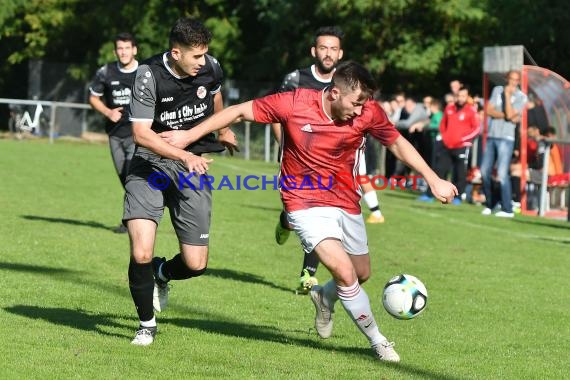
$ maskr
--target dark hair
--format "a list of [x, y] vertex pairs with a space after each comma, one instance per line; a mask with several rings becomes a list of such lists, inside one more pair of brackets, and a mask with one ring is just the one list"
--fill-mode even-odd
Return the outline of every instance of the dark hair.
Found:
[[347, 61], [338, 65], [331, 81], [331, 87], [338, 87], [341, 91], [345, 90], [354, 91], [360, 88], [361, 92], [360, 98], [371, 98], [377, 89], [376, 83], [366, 68], [359, 64], [353, 61]]
[[340, 40], [341, 44], [344, 37], [344, 33], [340, 27], [336, 26], [324, 26], [319, 28], [318, 28], [315, 33], [313, 46], [314, 45], [315, 47], [317, 43], [317, 39], [322, 36], [332, 36], [336, 37]]
[[468, 94], [470, 93], [470, 89], [468, 85], [466, 85], [462, 84], [459, 89], [459, 91], [465, 90], [465, 92], [466, 90]]
[[137, 46], [137, 43], [135, 38], [131, 33], [125, 32], [121, 32], [115, 36], [114, 41], [115, 46], [116, 48], [117, 44], [118, 41], [131, 42], [132, 46]]
[[212, 36], [209, 30], [199, 21], [195, 19], [185, 18], [184, 17], [178, 19], [172, 28], [170, 34], [169, 39], [170, 49], [175, 45], [180, 45], [186, 47], [203, 47], [208, 46], [211, 40]]
[[545, 134], [547, 134], [556, 135], [557, 131], [555, 127], [551, 126], [548, 126], [545, 130]]

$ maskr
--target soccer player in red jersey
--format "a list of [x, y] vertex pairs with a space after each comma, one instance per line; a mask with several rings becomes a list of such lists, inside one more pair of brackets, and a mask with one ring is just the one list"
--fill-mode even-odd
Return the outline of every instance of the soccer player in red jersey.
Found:
[[[329, 178], [337, 178], [339, 173], [357, 173], [357, 161], [367, 133], [376, 138], [399, 158], [424, 177], [435, 197], [445, 204], [451, 202], [458, 193], [453, 184], [438, 177], [406, 139], [402, 137], [377, 103], [372, 98], [376, 86], [369, 72], [362, 66], [354, 62], [345, 62], [337, 67], [330, 86], [323, 90], [300, 89], [271, 95], [229, 107], [187, 131], [169, 131], [160, 135], [173, 146], [187, 144], [212, 131], [223, 128], [238, 118], [263, 123], [281, 122], [284, 133], [281, 172], [282, 181], [281, 194], [288, 220], [301, 240], [306, 253], [315, 250], [322, 264], [331, 272], [333, 279], [322, 286], [314, 286], [309, 293], [316, 309], [315, 328], [323, 339], [332, 335], [334, 305], [339, 300], [360, 331], [367, 337], [378, 360], [396, 362], [401, 359], [393, 348], [394, 344], [382, 335], [372, 313], [368, 296], [361, 286], [370, 276], [370, 266], [365, 225], [359, 204], [360, 198], [359, 187], [355, 180], [351, 186], [335, 183], [328, 189]], [[295, 186], [290, 179], [300, 183], [300, 179], [314, 186]]]
[[[299, 88], [305, 88], [321, 90], [330, 85], [335, 68], [343, 56], [342, 42], [344, 34], [338, 26], [326, 26], [317, 29], [311, 49], [311, 54], [314, 59], [314, 64], [309, 67], [296, 70], [286, 75], [278, 92], [290, 91]], [[304, 253], [300, 276], [297, 281], [296, 294], [308, 294], [312, 286], [317, 285], [318, 281], [316, 277], [319, 261], [317, 254], [313, 252]], [[381, 212], [376, 192], [370, 182], [361, 183], [362, 197], [369, 208], [371, 213], [366, 222], [375, 224], [384, 222], [384, 217]], [[275, 231], [275, 240], [280, 245], [284, 245], [290, 234], [291, 228], [288, 223], [286, 213], [282, 210]], [[363, 151], [359, 161], [359, 175], [366, 176], [366, 163]], [[281, 144], [281, 125], [273, 122], [272, 127], [277, 141]]]

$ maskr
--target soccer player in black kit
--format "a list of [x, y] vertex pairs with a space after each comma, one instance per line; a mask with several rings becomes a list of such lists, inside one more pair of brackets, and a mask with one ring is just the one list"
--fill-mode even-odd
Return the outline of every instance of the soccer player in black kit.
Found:
[[[141, 63], [137, 71], [130, 108], [130, 116], [136, 148], [127, 179], [123, 221], [127, 225], [131, 244], [131, 254], [128, 274], [130, 291], [141, 323], [131, 344], [146, 346], [153, 342], [157, 329], [153, 308], [160, 313], [166, 305], [169, 290], [168, 281], [189, 279], [204, 274], [207, 264], [212, 195], [208, 187], [195, 192], [190, 185], [178, 188], [179, 173], [196, 174], [187, 179], [198, 189], [201, 174], [205, 174], [211, 160], [202, 157], [202, 153], [219, 152], [236, 145], [235, 136], [229, 128], [221, 130], [217, 138], [210, 134], [182, 149], [169, 144], [159, 136], [160, 132], [189, 129], [223, 108], [221, 89], [223, 74], [218, 61], [207, 53], [211, 34], [200, 21], [181, 17], [172, 27], [169, 40], [169, 51], [157, 55]], [[180, 251], [170, 259], [154, 257], [153, 249], [158, 225], [166, 205], [169, 209], [171, 218], [179, 243]]]
[[[296, 70], [286, 75], [278, 92], [290, 91], [298, 88], [304, 88], [321, 90], [329, 86], [336, 67], [343, 56], [343, 51], [341, 46], [344, 33], [338, 26], [325, 26], [317, 29], [314, 36], [314, 42], [310, 53], [316, 62], [309, 67]], [[296, 290], [296, 294], [308, 294], [313, 285], [317, 285], [318, 281], [315, 276], [319, 264], [320, 263], [315, 251], [304, 254], [303, 265]], [[384, 218], [379, 208], [378, 198], [371, 184], [362, 185], [363, 197], [372, 213], [367, 220], [368, 223], [384, 223]], [[275, 229], [275, 240], [280, 245], [284, 245], [290, 234], [290, 227], [285, 212], [282, 211]], [[280, 123], [272, 124], [272, 129], [277, 141], [282, 145], [282, 132]], [[360, 175], [366, 175], [365, 159], [361, 156], [359, 171]]]
[[[115, 38], [114, 42], [117, 61], [106, 64], [98, 69], [89, 88], [90, 93], [89, 102], [94, 109], [106, 117], [105, 131], [108, 135], [111, 154], [116, 171], [124, 188], [129, 165], [135, 149], [132, 134], [132, 127], [125, 108], [130, 103], [132, 86], [134, 82], [136, 71], [138, 67], [138, 62], [135, 58], [137, 51], [136, 39], [129, 33], [120, 33]], [[127, 233], [126, 227], [122, 223], [113, 231], [119, 233]]]

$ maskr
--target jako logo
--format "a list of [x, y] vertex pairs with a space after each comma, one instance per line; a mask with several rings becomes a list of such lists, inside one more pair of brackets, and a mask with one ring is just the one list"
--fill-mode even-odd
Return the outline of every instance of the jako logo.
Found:
[[200, 239], [205, 239], [209, 237], [209, 234], [201, 234], [200, 237]]
[[167, 98], [163, 98], [162, 97], [161, 102], [172, 102], [174, 100], [173, 97], [165, 97]]

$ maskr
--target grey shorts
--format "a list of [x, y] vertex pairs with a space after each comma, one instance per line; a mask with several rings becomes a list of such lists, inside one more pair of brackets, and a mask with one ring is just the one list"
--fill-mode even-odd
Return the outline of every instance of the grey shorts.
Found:
[[119, 176], [124, 175], [126, 177], [127, 169], [124, 164], [131, 160], [134, 153], [135, 147], [134, 141], [132, 136], [124, 137], [119, 137], [110, 135], [109, 138], [109, 143], [111, 154], [116, 171]]
[[141, 152], [140, 149], [133, 157], [125, 185], [126, 191], [124, 205], [123, 223], [133, 219], [146, 219], [153, 220], [158, 224], [162, 218], [165, 205], [169, 209], [171, 220], [179, 241], [189, 245], [208, 245], [211, 214], [212, 194], [208, 187], [200, 186], [200, 176], [195, 175], [186, 180], [195, 186], [191, 186], [180, 180], [180, 173], [185, 176], [189, 174], [187, 168], [180, 162]]

